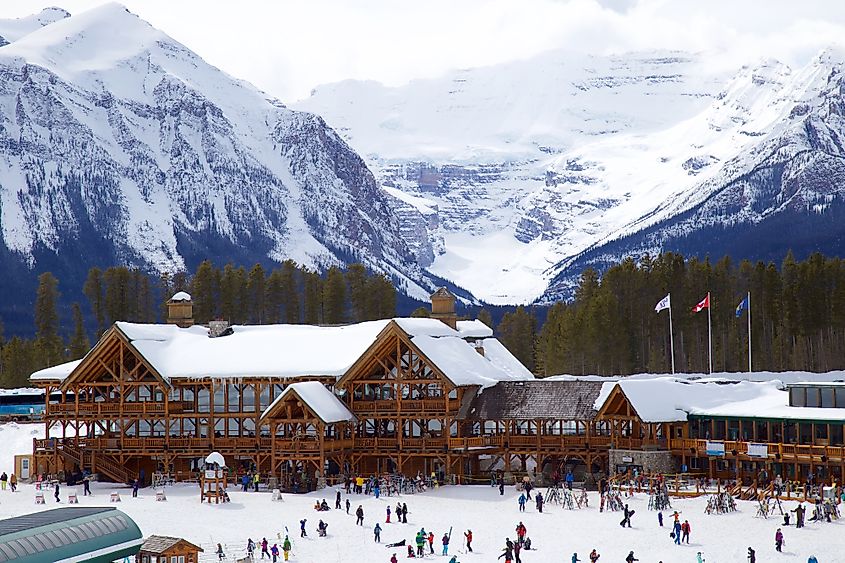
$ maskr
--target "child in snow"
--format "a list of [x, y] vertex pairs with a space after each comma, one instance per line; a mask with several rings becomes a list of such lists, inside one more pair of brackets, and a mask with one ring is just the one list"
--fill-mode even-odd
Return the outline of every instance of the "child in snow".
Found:
[[279, 550], [277, 544], [273, 544], [271, 548], [271, 554], [273, 563], [276, 563], [278, 558], [279, 552]]
[[302, 519], [301, 521], [300, 519], [300, 524], [301, 530], [300, 537], [306, 537], [307, 535], [305, 526], [307, 521], [307, 519]]
[[571, 561], [571, 563], [577, 563], [581, 561], [583, 560], [578, 559], [577, 554], [578, 553], [573, 553]]
[[705, 560], [704, 559], [702, 556], [701, 552], [697, 552], [697, 563], [704, 563]]
[[379, 523], [376, 523], [375, 527], [374, 528], [374, 540], [376, 543], [380, 543], [380, 536], [381, 528]]
[[282, 548], [284, 561], [288, 561], [290, 550], [291, 552], [292, 545], [287, 535], [286, 534], [283, 544]]
[[784, 543], [784, 537], [780, 528], [777, 528], [775, 536], [775, 543], [776, 551], [782, 552], [782, 547]]
[[393, 553], [390, 560], [390, 563], [398, 563], [398, 560], [396, 556], [396, 553]]
[[639, 559], [635, 558], [633, 550], [632, 552], [631, 550], [626, 558], [626, 563], [631, 563], [635, 561], [639, 561]]
[[521, 493], [521, 494], [518, 500], [519, 508], [520, 513], [525, 511], [526, 498], [524, 493]]
[[600, 558], [600, 554], [597, 553], [596, 549], [593, 549], [590, 554], [589, 557], [591, 563], [597, 563], [598, 559]]
[[216, 553], [218, 556], [218, 560], [221, 560], [225, 558], [225, 554], [223, 550], [222, 546], [219, 542], [217, 545]]
[[413, 548], [411, 545], [408, 545], [407, 548], [407, 553], [408, 551], [407, 557], [410, 558], [415, 558], [415, 556]]

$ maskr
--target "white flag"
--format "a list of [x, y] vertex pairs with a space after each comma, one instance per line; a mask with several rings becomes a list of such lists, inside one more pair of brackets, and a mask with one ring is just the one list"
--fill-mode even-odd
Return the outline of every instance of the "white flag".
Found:
[[655, 312], [659, 312], [665, 309], [670, 309], [670, 294], [667, 294], [655, 307]]

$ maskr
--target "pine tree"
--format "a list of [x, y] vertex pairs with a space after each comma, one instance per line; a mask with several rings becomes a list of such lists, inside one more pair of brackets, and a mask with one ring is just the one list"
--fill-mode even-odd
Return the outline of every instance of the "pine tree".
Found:
[[371, 294], [370, 291], [373, 287], [368, 287], [368, 275], [365, 267], [359, 263], [349, 265], [345, 275], [349, 296], [352, 318], [352, 322], [359, 322], [373, 318], [376, 299], [370, 299]]
[[413, 318], [430, 318], [431, 312], [429, 308], [421, 306], [411, 312], [410, 316]]
[[345, 321], [346, 313], [345, 309], [346, 305], [346, 286], [343, 274], [337, 267], [331, 267], [328, 271], [323, 286], [323, 306], [324, 322], [327, 324], [341, 324]]
[[300, 270], [295, 262], [291, 260], [287, 260], [282, 264], [281, 273], [281, 298], [284, 309], [284, 318], [286, 323], [291, 324], [297, 324], [301, 322], [300, 317], [300, 296], [297, 289], [299, 284], [298, 280], [301, 274]]
[[396, 315], [396, 290], [392, 282], [386, 275], [380, 274], [376, 274], [368, 278], [365, 283], [365, 312], [362, 320], [370, 320], [391, 318]]
[[210, 260], [205, 260], [199, 264], [191, 281], [190, 294], [192, 298], [193, 308], [193, 316], [197, 324], [205, 324], [217, 317], [217, 307], [219, 290], [214, 267]]
[[78, 303], [74, 302], [72, 306], [73, 319], [74, 323], [74, 333], [69, 344], [70, 354], [70, 359], [73, 360], [81, 358], [87, 353], [90, 348], [90, 343], [84, 325], [84, 321], [81, 309]]
[[536, 317], [520, 305], [513, 313], [506, 313], [503, 317], [502, 321], [497, 328], [497, 332], [503, 345], [532, 372], [535, 366]]
[[486, 309], [482, 308], [477, 315], [477, 319], [483, 323], [488, 327], [493, 328], [494, 324], [492, 316], [490, 312]]
[[303, 274], [304, 288], [304, 323], [314, 325], [320, 324], [323, 318], [323, 282], [318, 273], [311, 271], [307, 271]]
[[247, 283], [247, 298], [249, 321], [254, 324], [263, 324], [264, 320], [264, 315], [266, 307], [265, 303], [266, 293], [265, 275], [263, 267], [258, 263], [253, 266], [249, 273]]
[[58, 281], [49, 271], [39, 275], [39, 284], [37, 290], [34, 314], [36, 333], [36, 341], [39, 354], [39, 365], [45, 367], [61, 362], [63, 354], [63, 343], [58, 334], [59, 326], [59, 319], [57, 311], [57, 303], [59, 298]]
[[87, 298], [96, 322], [96, 334], [98, 339], [102, 335], [105, 330], [105, 320], [104, 297], [102, 274], [101, 269], [94, 267], [89, 270], [88, 275], [83, 287], [83, 293]]

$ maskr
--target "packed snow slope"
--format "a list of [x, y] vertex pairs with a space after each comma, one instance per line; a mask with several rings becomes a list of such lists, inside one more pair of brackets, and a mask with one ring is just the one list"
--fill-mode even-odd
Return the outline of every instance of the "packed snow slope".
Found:
[[[836, 252], [841, 239], [839, 157], [842, 52], [826, 51], [797, 71], [770, 59], [736, 69], [717, 68], [718, 53], [647, 52], [604, 57], [552, 52], [528, 60], [462, 71], [392, 89], [372, 82], [348, 81], [320, 87], [295, 107], [322, 114], [365, 158], [387, 191], [399, 198], [400, 219], [422, 266], [493, 303], [509, 303], [565, 297], [585, 265], [604, 267], [626, 255], [672, 249], [693, 254], [728, 253], [737, 258], [781, 258], [789, 247]], [[797, 221], [797, 229], [780, 230]]]
[[124, 264], [155, 272], [191, 269], [204, 258], [241, 264], [269, 263], [290, 258], [315, 269], [357, 261], [392, 276], [405, 293], [421, 298], [431, 289], [404, 240], [390, 197], [381, 189], [363, 161], [319, 116], [289, 109], [247, 83], [232, 78], [119, 5], [111, 3], [73, 16], [51, 9], [33, 18], [0, 22], [0, 35], [7, 34], [0, 57], [0, 265], [8, 274], [0, 282], [1, 292], [29, 295], [35, 271], [52, 270], [68, 289], [79, 287], [88, 267]]
[[[694, 563], [699, 550], [707, 563], [735, 563], [745, 561], [749, 545], [757, 551], [757, 561], [805, 562], [812, 553], [823, 563], [841, 562], [845, 544], [843, 520], [826, 523], [808, 522], [805, 528], [783, 527], [786, 543], [783, 554], [774, 552], [774, 533], [783, 521], [781, 515], [756, 519], [756, 503], [737, 500], [738, 512], [722, 515], [705, 515], [706, 497], [690, 500], [672, 500], [672, 505], [692, 527], [690, 545], [674, 546], [667, 527], [659, 528], [656, 513], [648, 510], [648, 494], [639, 494], [627, 501], [634, 511], [631, 528], [620, 529], [620, 512], [599, 512], [596, 493], [589, 493], [589, 508], [570, 510], [548, 503], [541, 514], [530, 504], [524, 513], [518, 512], [518, 491], [507, 486], [504, 497], [487, 485], [447, 486], [431, 491], [398, 497], [350, 495], [352, 515], [340, 510], [315, 512], [312, 505], [324, 498], [334, 507], [334, 488], [305, 495], [283, 495], [283, 502], [273, 502], [268, 492], [241, 492], [238, 486], [229, 487], [231, 503], [220, 505], [201, 504], [196, 483], [166, 487], [166, 502], [155, 502], [155, 490], [144, 489], [133, 499], [129, 488], [99, 482], [92, 485], [94, 496], [84, 498], [78, 488], [80, 506], [115, 506], [135, 519], [145, 536], [155, 534], [182, 537], [202, 547], [201, 563], [217, 561], [216, 544], [222, 543], [229, 562], [245, 555], [247, 538], [281, 544], [287, 529], [293, 544], [291, 561], [298, 563], [387, 563], [394, 552], [401, 561], [406, 561], [405, 547], [387, 548], [383, 545], [403, 540], [411, 544], [419, 528], [434, 532], [436, 555], [427, 555], [425, 559], [446, 562], [448, 558], [440, 556], [442, 536], [452, 530], [449, 553], [462, 563], [488, 563], [496, 561], [507, 537], [514, 539], [516, 525], [522, 520], [536, 550], [521, 553], [521, 559], [527, 563], [570, 561], [574, 552], [582, 562], [594, 547], [601, 555], [600, 562], [622, 563], [631, 549], [641, 562]], [[22, 485], [17, 493], [0, 490], [0, 517], [5, 518], [66, 505], [69, 487], [61, 486], [61, 503], [55, 503], [48, 491], [46, 507], [34, 505], [34, 485]], [[12, 455], [11, 449], [31, 442], [31, 429], [21, 425], [0, 434], [0, 470], [10, 472]], [[408, 524], [386, 523], [386, 509], [400, 501], [408, 504]], [[463, 550], [463, 532], [473, 532], [473, 553]], [[364, 526], [356, 526], [354, 512], [360, 504], [365, 512]], [[321, 518], [328, 524], [327, 537], [317, 537], [316, 526]], [[382, 528], [382, 544], [374, 543], [372, 529], [377, 521]], [[119, 490], [122, 499], [119, 504], [109, 503], [109, 492]], [[306, 519], [307, 537], [299, 537], [299, 520]], [[784, 501], [784, 510], [794, 509], [797, 503]], [[665, 525], [671, 521], [671, 512], [664, 512]], [[25, 439], [15, 438], [12, 433], [22, 434]]]

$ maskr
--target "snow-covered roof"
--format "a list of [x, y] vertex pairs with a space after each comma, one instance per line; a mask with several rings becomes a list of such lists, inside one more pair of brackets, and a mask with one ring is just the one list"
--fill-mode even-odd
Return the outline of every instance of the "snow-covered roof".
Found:
[[686, 421], [689, 415], [701, 416], [807, 420], [845, 420], [845, 408], [823, 408], [793, 407], [789, 405], [789, 395], [782, 380], [772, 378], [761, 381], [750, 381], [724, 377], [710, 377], [698, 379], [671, 377], [634, 377], [605, 383], [595, 403], [596, 409], [600, 409], [617, 385], [622, 390], [641, 420], [653, 423]]
[[268, 415], [274, 408], [278, 404], [291, 394], [296, 393], [309, 408], [324, 422], [328, 424], [354, 420], [354, 416], [338, 398], [326, 387], [322, 383], [313, 381], [295, 383], [288, 385], [285, 389], [268, 407], [262, 414], [262, 419]]
[[175, 302], [182, 301], [191, 301], [191, 295], [183, 291], [179, 291], [172, 296], [170, 300]]
[[[282, 325], [232, 326], [232, 334], [209, 339], [208, 328], [198, 325], [186, 328], [165, 324], [143, 324], [116, 322], [115, 326], [163, 379], [186, 378], [300, 377], [307, 376], [341, 377], [367, 350], [391, 320], [377, 320], [342, 326]], [[480, 339], [480, 335], [493, 333], [481, 322], [464, 322], [455, 330], [439, 320], [428, 318], [397, 318], [393, 320], [455, 385], [479, 385], [486, 387], [499, 381], [529, 379], [534, 376], [494, 338]], [[77, 361], [39, 371], [32, 375], [32, 380], [65, 380], [78, 365]], [[484, 357], [475, 350], [478, 343], [485, 347]], [[481, 340], [476, 344], [468, 342], [464, 338]]]
[[222, 454], [216, 451], [209, 454], [205, 459], [205, 463], [210, 464], [216, 464], [221, 467], [227, 467], [225, 460]]
[[476, 319], [474, 320], [459, 320], [456, 324], [458, 333], [464, 338], [487, 338], [493, 336], [493, 330], [480, 320]]
[[62, 381], [77, 367], [81, 360], [75, 360], [73, 361], [64, 363], [37, 371], [30, 375], [30, 380], [35, 381], [50, 381], [55, 380]]
[[174, 325], [155, 325], [118, 322], [116, 326], [159, 374], [166, 378], [201, 378], [254, 377], [341, 376], [373, 342], [389, 321], [383, 320], [334, 327], [324, 327], [308, 325], [284, 325], [232, 326], [232, 334], [216, 338], [208, 338], [208, 328], [200, 326], [181, 328]]

